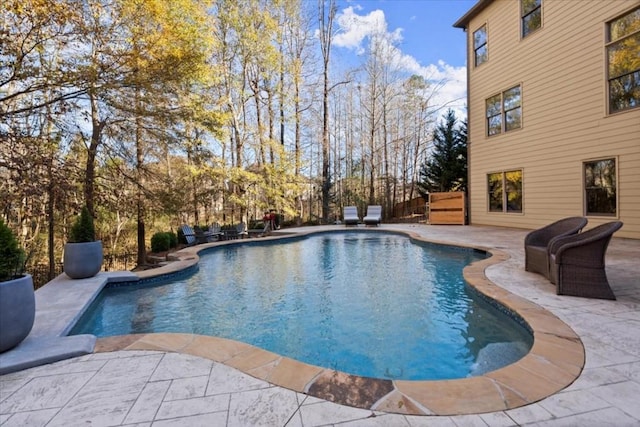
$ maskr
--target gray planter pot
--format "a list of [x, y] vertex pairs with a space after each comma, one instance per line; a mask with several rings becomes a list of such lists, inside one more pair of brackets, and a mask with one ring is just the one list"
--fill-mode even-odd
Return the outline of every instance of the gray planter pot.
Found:
[[95, 276], [101, 269], [103, 261], [103, 249], [101, 240], [96, 242], [70, 243], [65, 244], [63, 263], [64, 272], [72, 279], [81, 279]]
[[16, 279], [0, 282], [0, 353], [8, 350], [20, 344], [29, 334], [33, 326], [35, 315], [35, 299], [32, 276], [27, 274]]

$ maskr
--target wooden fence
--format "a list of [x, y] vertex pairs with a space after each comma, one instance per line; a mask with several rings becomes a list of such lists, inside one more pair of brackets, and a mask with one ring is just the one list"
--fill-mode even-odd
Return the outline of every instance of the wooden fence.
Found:
[[426, 214], [426, 201], [423, 197], [418, 197], [411, 200], [406, 201], [395, 204], [393, 210], [393, 218], [399, 218], [418, 215], [423, 216]]

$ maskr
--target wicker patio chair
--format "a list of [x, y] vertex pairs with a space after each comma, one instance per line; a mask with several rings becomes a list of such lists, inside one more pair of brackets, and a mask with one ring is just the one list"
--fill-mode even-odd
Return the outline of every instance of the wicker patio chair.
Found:
[[564, 236], [577, 234], [587, 223], [587, 219], [583, 217], [568, 217], [555, 222], [539, 229], [533, 230], [526, 236], [524, 241], [525, 257], [525, 270], [528, 271], [541, 274], [549, 279], [549, 255], [548, 251], [549, 243], [555, 238]]
[[608, 245], [614, 233], [624, 225], [618, 220], [600, 225], [577, 235], [567, 236], [556, 239], [550, 243], [550, 281], [556, 285], [557, 294], [606, 299], [616, 299], [607, 279], [605, 268], [605, 256]]

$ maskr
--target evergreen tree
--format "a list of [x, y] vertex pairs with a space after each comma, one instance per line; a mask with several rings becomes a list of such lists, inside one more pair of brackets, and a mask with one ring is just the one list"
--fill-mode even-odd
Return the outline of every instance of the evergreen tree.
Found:
[[426, 160], [420, 165], [418, 189], [422, 196], [427, 198], [428, 192], [466, 191], [467, 181], [467, 124], [465, 120], [458, 126], [458, 121], [453, 110], [448, 110], [444, 117], [444, 121], [437, 125], [433, 137], [433, 148]]

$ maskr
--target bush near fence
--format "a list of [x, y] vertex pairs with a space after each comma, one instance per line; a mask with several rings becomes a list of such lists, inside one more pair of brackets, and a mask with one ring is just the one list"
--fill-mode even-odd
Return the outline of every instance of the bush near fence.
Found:
[[[104, 254], [102, 270], [105, 271], [123, 271], [132, 270], [137, 266], [137, 254], [133, 253], [128, 254]], [[63, 272], [63, 263], [56, 263], [54, 266], [54, 270], [53, 277], [49, 277], [49, 264], [40, 263], [28, 266], [26, 270], [33, 278], [34, 289], [38, 289]]]

